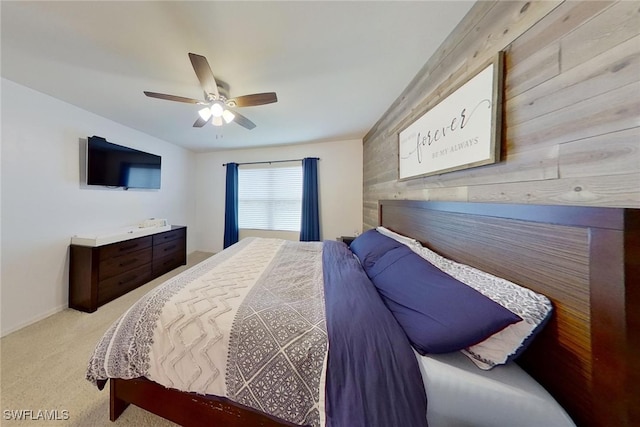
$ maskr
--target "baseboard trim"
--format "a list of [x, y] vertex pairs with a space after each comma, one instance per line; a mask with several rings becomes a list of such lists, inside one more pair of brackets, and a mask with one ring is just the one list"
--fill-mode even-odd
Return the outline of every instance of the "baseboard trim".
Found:
[[22, 322], [16, 325], [5, 330], [3, 329], [1, 333], [0, 332], [0, 337], [4, 337], [10, 334], [33, 324], [50, 316], [60, 312], [68, 308], [68, 304], [63, 304], [36, 316], [28, 320]]

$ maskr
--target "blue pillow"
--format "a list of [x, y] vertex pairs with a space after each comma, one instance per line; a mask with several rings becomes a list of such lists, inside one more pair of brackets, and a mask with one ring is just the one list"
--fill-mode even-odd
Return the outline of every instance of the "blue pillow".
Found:
[[379, 258], [368, 274], [387, 305], [407, 335], [415, 349], [421, 354], [457, 351], [478, 343], [509, 325], [522, 320], [519, 316], [439, 269], [406, 247], [402, 246], [391, 250]]
[[353, 253], [357, 256], [366, 273], [376, 263], [379, 258], [389, 251], [404, 245], [391, 238], [387, 237], [373, 229], [365, 232], [352, 241], [349, 247]]

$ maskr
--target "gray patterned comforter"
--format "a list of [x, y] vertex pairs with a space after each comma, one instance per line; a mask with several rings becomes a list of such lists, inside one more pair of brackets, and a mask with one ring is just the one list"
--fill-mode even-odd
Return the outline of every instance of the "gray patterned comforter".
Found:
[[112, 325], [99, 342], [89, 362], [87, 379], [100, 387], [109, 378], [129, 379], [143, 377], [170, 388], [203, 394], [220, 396], [298, 425], [353, 427], [426, 426], [426, 397], [417, 361], [406, 336], [351, 251], [341, 242], [291, 242], [273, 239], [246, 239], [164, 283], [143, 297]]
[[95, 384], [111, 377], [127, 379], [145, 377], [164, 386], [186, 391], [221, 396], [297, 424], [324, 425], [324, 383], [327, 354], [327, 339], [322, 274], [322, 242], [301, 243], [272, 239], [245, 239], [239, 243], [168, 281], [142, 298], [110, 327], [98, 344], [89, 362], [87, 379]]

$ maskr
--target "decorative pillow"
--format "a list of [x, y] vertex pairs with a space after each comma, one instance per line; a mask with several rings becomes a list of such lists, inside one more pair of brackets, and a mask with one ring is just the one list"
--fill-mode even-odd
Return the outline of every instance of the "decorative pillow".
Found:
[[398, 322], [402, 327], [414, 347], [421, 354], [450, 352], [460, 350], [478, 343], [509, 325], [521, 321], [520, 317], [432, 265], [407, 247], [403, 245], [389, 251], [378, 259], [367, 271], [369, 276]]
[[361, 264], [366, 271], [374, 265], [379, 258], [392, 249], [402, 246], [402, 244], [377, 232], [377, 231], [373, 229], [365, 232], [355, 238], [349, 246], [351, 250], [358, 258]]
[[443, 271], [521, 317], [521, 321], [510, 325], [479, 343], [468, 347], [462, 352], [472, 360], [479, 368], [487, 370], [516, 358], [525, 350], [535, 336], [544, 326], [550, 317], [553, 309], [550, 300], [545, 296], [506, 280], [466, 265], [454, 262], [439, 255], [424, 246], [415, 251], [421, 256]]

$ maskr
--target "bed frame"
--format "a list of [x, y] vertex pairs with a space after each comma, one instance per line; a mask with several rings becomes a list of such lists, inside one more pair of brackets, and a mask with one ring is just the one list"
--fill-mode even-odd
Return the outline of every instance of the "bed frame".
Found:
[[548, 296], [554, 304], [554, 316], [520, 359], [519, 364], [549, 391], [580, 426], [639, 426], [640, 365], [640, 210], [611, 208], [401, 201], [380, 201], [379, 222], [394, 231], [414, 237], [428, 247], [446, 257], [507, 279]]
[[[426, 246], [446, 257], [475, 267], [525, 286], [548, 296], [554, 304], [554, 316], [518, 362], [561, 403], [579, 426], [625, 426], [640, 425], [640, 246], [640, 209], [410, 201], [391, 200], [379, 202], [379, 224], [400, 233], [416, 238]], [[145, 379], [127, 380], [111, 379], [110, 417], [113, 422], [130, 403], [185, 426], [290, 426], [290, 424], [223, 400], [167, 389]]]

